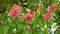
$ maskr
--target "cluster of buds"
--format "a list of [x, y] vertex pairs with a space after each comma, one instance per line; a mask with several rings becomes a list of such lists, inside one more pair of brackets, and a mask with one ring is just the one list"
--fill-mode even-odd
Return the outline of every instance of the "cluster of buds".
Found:
[[40, 14], [41, 13], [43, 4], [38, 4], [38, 6], [37, 13]]
[[40, 14], [42, 10], [41, 8], [38, 8], [37, 11], [38, 14]]

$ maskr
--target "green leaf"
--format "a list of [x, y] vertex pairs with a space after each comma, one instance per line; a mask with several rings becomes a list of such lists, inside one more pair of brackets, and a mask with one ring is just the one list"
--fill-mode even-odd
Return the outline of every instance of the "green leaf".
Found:
[[3, 34], [3, 29], [4, 28], [0, 27], [0, 34]]
[[3, 26], [3, 34], [8, 34], [9, 27], [10, 26], [7, 25]]

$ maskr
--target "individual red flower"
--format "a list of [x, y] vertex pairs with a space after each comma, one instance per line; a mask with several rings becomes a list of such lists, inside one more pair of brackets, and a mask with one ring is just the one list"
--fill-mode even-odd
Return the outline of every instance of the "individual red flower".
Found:
[[52, 15], [52, 14], [53, 13], [49, 12], [45, 14], [44, 14], [43, 18], [45, 18], [43, 19], [47, 21], [50, 22]]
[[25, 14], [24, 14], [22, 18], [23, 21], [27, 19], [27, 20], [29, 23], [34, 20], [35, 14], [35, 12], [29, 12]]
[[54, 12], [57, 10], [58, 4], [59, 3], [56, 3], [52, 4], [52, 5], [49, 10], [49, 11], [53, 13]]
[[17, 5], [13, 6], [13, 7], [10, 11], [9, 16], [13, 18], [19, 17], [20, 13], [22, 9], [23, 8], [19, 5]]

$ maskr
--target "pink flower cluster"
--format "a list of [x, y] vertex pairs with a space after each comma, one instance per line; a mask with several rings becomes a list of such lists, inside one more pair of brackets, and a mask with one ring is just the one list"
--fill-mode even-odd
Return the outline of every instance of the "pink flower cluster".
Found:
[[49, 23], [50, 21], [52, 16], [51, 12], [49, 12], [45, 14], [44, 15], [43, 17], [45, 21], [46, 19]]
[[[36, 13], [39, 13], [40, 14], [42, 9], [40, 8], [44, 5], [42, 4], [40, 4], [38, 5], [39, 9], [38, 7], [37, 12], [33, 12], [31, 11], [27, 13], [25, 13], [22, 17], [22, 21], [27, 20], [28, 22], [29, 23], [33, 21]], [[49, 23], [50, 22], [52, 15], [57, 9], [58, 5], [58, 3], [56, 3], [52, 4], [53, 5], [49, 8], [49, 12], [46, 13], [46, 15], [45, 13], [43, 17], [45, 21], [46, 19]], [[22, 9], [22, 6], [18, 5], [17, 5], [13, 6], [13, 7], [10, 11], [9, 16], [13, 18], [19, 17]]]
[[53, 5], [49, 8], [49, 12], [50, 12], [54, 13], [57, 9], [58, 5], [58, 3], [56, 3], [52, 4]]
[[21, 13], [22, 7], [18, 5], [15, 5], [15, 7], [14, 5], [10, 11], [9, 16], [13, 18], [19, 17], [20, 13]]
[[58, 3], [56, 3], [52, 4], [52, 6], [50, 8], [48, 13], [44, 14], [43, 18], [45, 19], [43, 20], [48, 20], [46, 21], [50, 22], [52, 15], [57, 9], [58, 5]]
[[29, 12], [25, 14], [24, 14], [22, 18], [22, 22], [23, 21], [27, 19], [29, 23], [34, 20], [35, 14], [35, 12]]

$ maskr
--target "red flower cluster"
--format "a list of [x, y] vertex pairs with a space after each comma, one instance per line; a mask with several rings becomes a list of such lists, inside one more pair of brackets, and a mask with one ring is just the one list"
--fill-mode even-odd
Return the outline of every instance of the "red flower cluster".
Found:
[[45, 21], [46, 19], [49, 23], [50, 21], [52, 16], [51, 12], [49, 12], [45, 14], [44, 15], [43, 17]]
[[52, 15], [56, 10], [58, 6], [58, 3], [56, 3], [52, 4], [52, 6], [50, 8], [48, 13], [44, 14], [43, 18], [45, 19], [43, 20], [48, 20], [46, 21], [50, 22]]
[[[31, 11], [27, 13], [22, 16], [22, 21], [26, 20], [27, 18], [28, 23], [29, 23], [33, 21], [36, 13], [40, 13], [39, 14], [41, 13], [41, 9], [43, 5], [44, 4], [40, 4], [38, 5], [39, 9], [38, 7], [37, 12], [31, 12]], [[49, 22], [51, 19], [53, 12], [55, 12], [58, 6], [58, 3], [56, 3], [52, 4], [53, 5], [49, 8], [49, 12], [45, 14], [44, 15], [43, 17], [45, 21], [46, 20]], [[10, 17], [14, 18], [19, 17], [22, 9], [22, 7], [18, 5], [17, 5], [13, 6], [13, 7], [10, 12], [9, 15]]]
[[29, 23], [34, 20], [35, 14], [35, 12], [29, 12], [25, 14], [24, 14], [22, 18], [22, 22], [23, 21], [27, 19]]
[[53, 12], [52, 13], [56, 11], [58, 6], [58, 3], [54, 3], [54, 5], [53, 3], [49, 10], [49, 12]]
[[13, 6], [13, 7], [10, 11], [9, 16], [13, 18], [19, 17], [20, 13], [22, 9], [22, 7], [18, 5], [17, 5]]

